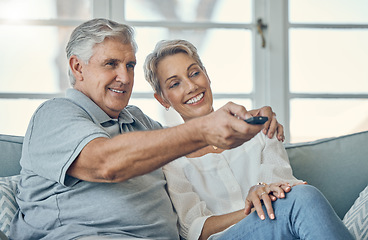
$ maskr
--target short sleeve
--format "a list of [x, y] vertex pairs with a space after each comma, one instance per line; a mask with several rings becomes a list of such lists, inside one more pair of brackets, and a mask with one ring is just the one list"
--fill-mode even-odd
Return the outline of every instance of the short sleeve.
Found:
[[[23, 149], [21, 164], [23, 169], [32, 171], [38, 175], [57, 182], [64, 184], [67, 170], [86, 144], [92, 140], [99, 137], [110, 137], [99, 125], [94, 123], [91, 117], [79, 106], [67, 99], [54, 99], [46, 102], [40, 106], [33, 116], [29, 125], [25, 139], [25, 145]], [[24, 161], [24, 158], [28, 158], [28, 161]]]

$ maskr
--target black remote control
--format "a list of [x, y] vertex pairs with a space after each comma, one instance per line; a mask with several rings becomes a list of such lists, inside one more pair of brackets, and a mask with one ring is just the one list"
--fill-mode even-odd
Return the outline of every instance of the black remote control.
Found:
[[268, 117], [260, 116], [255, 116], [257, 117], [252, 117], [245, 120], [245, 122], [249, 123], [250, 124], [263, 124], [268, 121]]

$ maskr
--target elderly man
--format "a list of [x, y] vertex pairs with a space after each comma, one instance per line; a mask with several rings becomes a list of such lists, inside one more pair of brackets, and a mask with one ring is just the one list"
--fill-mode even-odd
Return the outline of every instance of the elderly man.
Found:
[[111, 239], [121, 238], [178, 239], [177, 218], [165, 188], [166, 183], [161, 168], [165, 164], [177, 158], [209, 145], [225, 148], [233, 148], [250, 139], [263, 129], [270, 127], [270, 132], [283, 129], [272, 116], [272, 110], [268, 107], [257, 110], [272, 120], [263, 125], [249, 125], [242, 120], [251, 115], [244, 107], [231, 103], [208, 115], [175, 127], [163, 129], [161, 125], [147, 116], [137, 107], [128, 105], [132, 91], [136, 61], [135, 55], [137, 48], [131, 27], [104, 19], [95, 19], [84, 23], [75, 29], [66, 48], [69, 61], [69, 74], [73, 88], [68, 90], [65, 98], [58, 98], [47, 101], [38, 108], [31, 119], [25, 138], [21, 162], [22, 168], [17, 199], [20, 209], [11, 226], [11, 239]]

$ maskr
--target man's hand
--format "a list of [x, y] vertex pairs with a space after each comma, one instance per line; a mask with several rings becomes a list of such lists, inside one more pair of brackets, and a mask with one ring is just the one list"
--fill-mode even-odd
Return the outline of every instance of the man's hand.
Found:
[[251, 125], [247, 123], [243, 120], [252, 116], [246, 109], [246, 107], [230, 102], [224, 106], [216, 111], [210, 114], [203, 117], [192, 120], [192, 121], [196, 121], [199, 125], [201, 123], [200, 130], [203, 135], [203, 137], [208, 144], [216, 146], [225, 149], [233, 148], [238, 146], [251, 139], [263, 129], [265, 125]]
[[265, 116], [269, 118], [269, 120], [263, 125], [264, 127], [262, 131], [266, 135], [270, 138], [272, 138], [273, 137], [276, 132], [277, 134], [276, 136], [278, 140], [283, 142], [285, 140], [284, 131], [284, 126], [279, 123], [278, 122], [276, 118], [276, 113], [273, 112], [271, 107], [267, 106], [266, 106], [259, 109], [257, 109], [249, 111], [249, 114], [250, 112], [252, 116]]

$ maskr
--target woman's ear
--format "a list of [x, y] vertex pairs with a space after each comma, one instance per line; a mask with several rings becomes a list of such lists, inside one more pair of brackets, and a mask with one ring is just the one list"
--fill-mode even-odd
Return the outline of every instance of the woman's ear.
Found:
[[83, 80], [82, 71], [82, 67], [81, 60], [76, 56], [74, 55], [70, 57], [69, 61], [69, 65], [72, 72], [76, 80], [82, 81]]
[[160, 94], [154, 93], [154, 96], [159, 103], [164, 107], [167, 109], [170, 108], [170, 105]]

